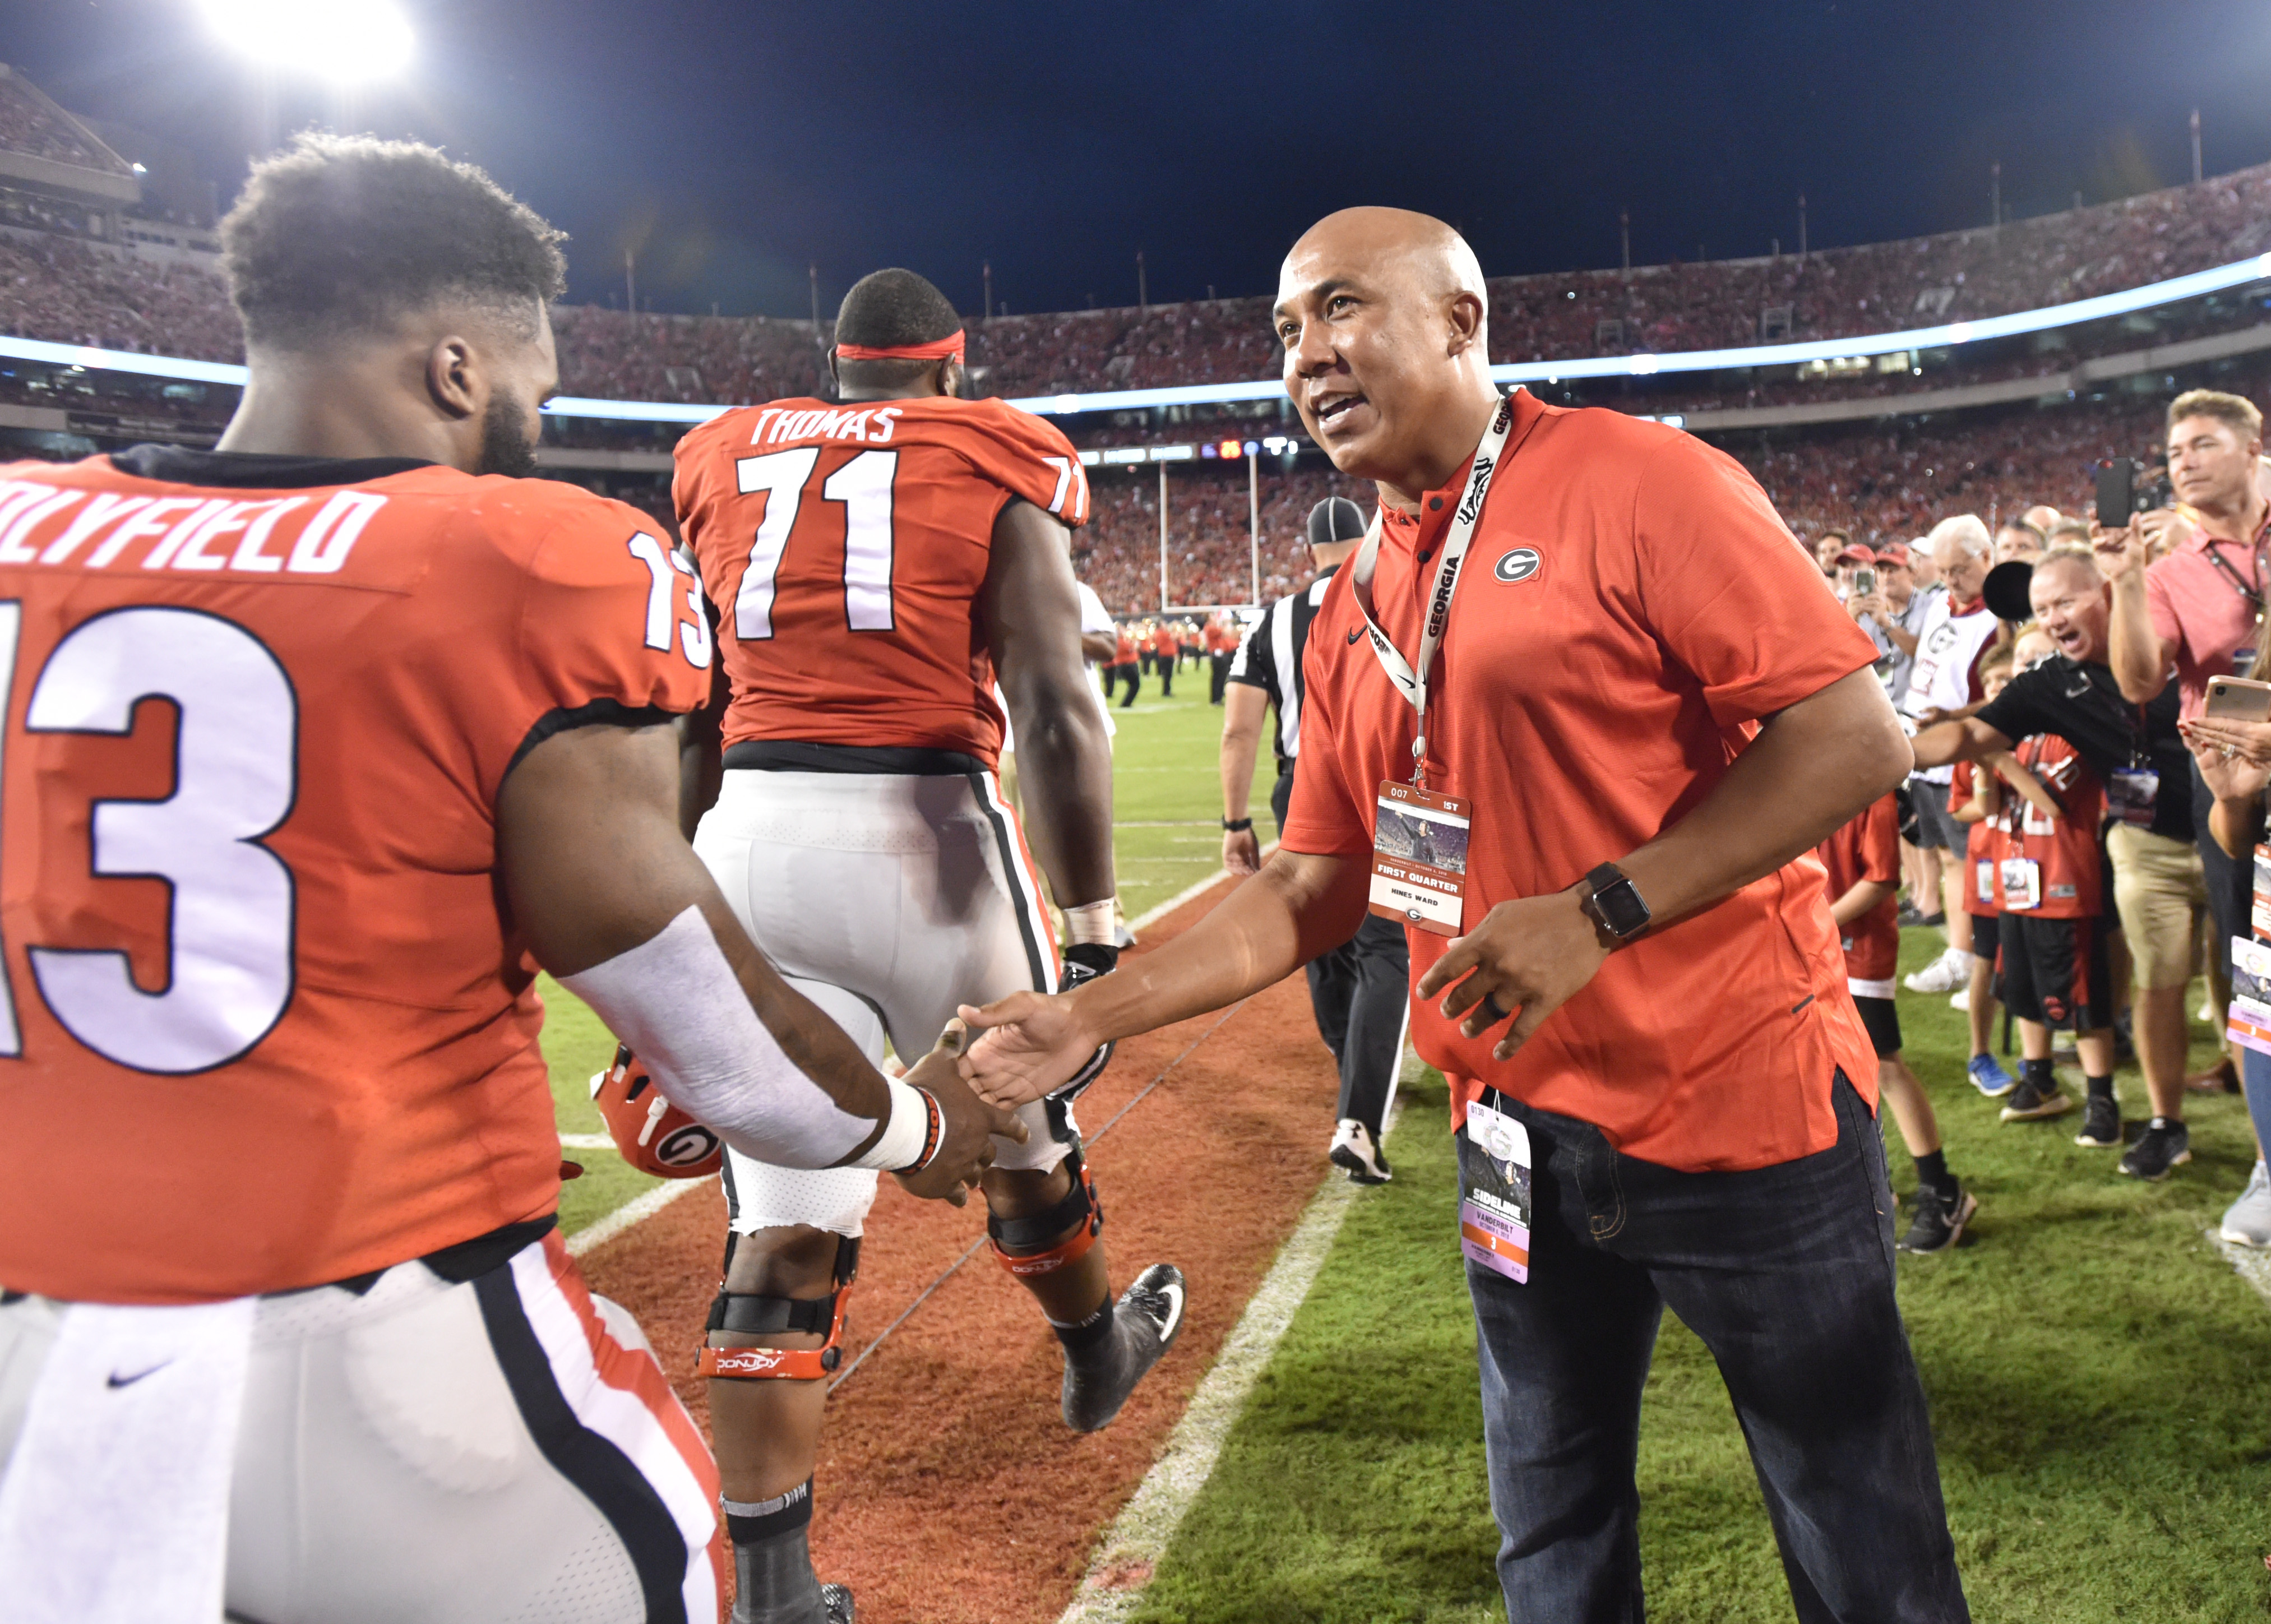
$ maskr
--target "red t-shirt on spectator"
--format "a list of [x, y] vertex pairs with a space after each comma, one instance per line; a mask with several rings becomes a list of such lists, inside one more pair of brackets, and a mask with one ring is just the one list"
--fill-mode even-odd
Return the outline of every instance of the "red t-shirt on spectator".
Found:
[[2103, 913], [2103, 871], [2099, 831], [2106, 808], [2102, 782], [2066, 739], [2057, 734], [2037, 734], [2020, 742], [2014, 753], [2064, 808], [2059, 816], [2045, 815], [2014, 792], [2007, 797], [2003, 857], [2039, 863], [2040, 905], [2025, 909], [2016, 907], [2008, 884], [2002, 888], [2003, 911], [2044, 918], [2096, 919]]
[[[1997, 815], [1968, 825], [1964, 906], [1967, 916], [1992, 917], [2000, 913], [1998, 865], [2002, 854], [2002, 822], [2010, 803], [2017, 800], [2016, 792], [2003, 785]], [[1964, 761], [1955, 764], [1949, 802], [1951, 811], [1968, 804], [1975, 794], [1979, 769], [1973, 762]]]
[[[1651, 840], [1708, 796], [1768, 716], [1872, 664], [1876, 653], [1739, 464], [1686, 433], [1608, 411], [1550, 408], [1518, 391], [1512, 425], [1448, 620], [1427, 714], [1429, 786], [1473, 801], [1463, 927], [1474, 930], [1494, 904], [1558, 891]], [[1876, 1058], [1851, 1002], [1820, 862], [1809, 852], [1716, 905], [1625, 946], [1507, 1062], [1491, 1057], [1503, 1027], [1468, 1040], [1432, 1001], [1414, 1002], [1411, 1030], [1418, 1050], [1450, 1080], [1456, 1121], [1486, 1084], [1533, 1106], [1595, 1123], [1621, 1151], [1683, 1170], [1726, 1170], [1771, 1166], [1830, 1147], [1839, 1136], [1831, 1089], [1837, 1070], [1873, 1102]], [[1410, 778], [1415, 714], [1377, 664], [1343, 569], [1329, 585], [1306, 643], [1302, 764], [1284, 839], [1287, 849], [1369, 864], [1380, 784]], [[1374, 590], [1382, 629], [1408, 656], [1416, 650], [1435, 562], [1468, 474], [1465, 466], [1413, 516], [1387, 509]], [[1410, 932], [1414, 980], [1447, 950], [1447, 937]]]
[[1878, 906], [1846, 924], [1842, 940], [1850, 990], [1857, 997], [1892, 998], [1898, 951], [1897, 890], [1900, 881], [1896, 798], [1888, 793], [1826, 839], [1816, 851], [1828, 875], [1825, 893], [1832, 904], [1865, 880], [1882, 882], [1895, 888]]

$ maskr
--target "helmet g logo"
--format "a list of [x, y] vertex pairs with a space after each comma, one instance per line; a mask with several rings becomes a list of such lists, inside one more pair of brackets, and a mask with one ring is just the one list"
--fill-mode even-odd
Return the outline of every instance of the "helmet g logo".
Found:
[[1493, 566], [1493, 574], [1500, 582], [1509, 584], [1518, 584], [1531, 578], [1538, 573], [1542, 562], [1541, 555], [1536, 548], [1516, 548], [1504, 554]]
[[702, 1124], [689, 1121], [666, 1136], [653, 1149], [654, 1158], [667, 1167], [690, 1166], [718, 1154], [720, 1143], [713, 1132]]

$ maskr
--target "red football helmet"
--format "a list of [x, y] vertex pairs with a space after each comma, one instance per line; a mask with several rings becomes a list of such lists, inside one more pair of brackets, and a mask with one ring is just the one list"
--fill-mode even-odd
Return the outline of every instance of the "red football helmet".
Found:
[[612, 1068], [592, 1079], [592, 1096], [622, 1155], [635, 1168], [652, 1176], [675, 1179], [702, 1178], [718, 1173], [722, 1161], [722, 1144], [715, 1133], [669, 1102], [626, 1047], [619, 1045]]

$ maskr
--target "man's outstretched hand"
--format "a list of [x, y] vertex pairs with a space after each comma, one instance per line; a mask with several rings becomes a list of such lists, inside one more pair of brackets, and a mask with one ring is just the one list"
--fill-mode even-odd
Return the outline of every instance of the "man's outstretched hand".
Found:
[[1070, 1079], [1098, 1047], [1101, 1039], [1085, 1030], [1075, 1013], [1076, 1000], [1073, 995], [1016, 992], [981, 1008], [961, 1006], [957, 1016], [979, 1035], [968, 1045], [960, 1062], [960, 1075], [984, 1101], [1009, 1111], [1045, 1096]]
[[942, 1146], [931, 1165], [916, 1173], [891, 1175], [911, 1194], [925, 1199], [942, 1199], [957, 1207], [966, 1204], [968, 1188], [977, 1187], [981, 1172], [994, 1161], [994, 1135], [1023, 1144], [1030, 1137], [1025, 1125], [1009, 1112], [977, 1097], [964, 1081], [959, 1069], [968, 1035], [961, 1021], [949, 1022], [935, 1047], [904, 1076], [909, 1084], [928, 1090], [939, 1104], [942, 1125]]
[[1513, 1024], [1493, 1049], [1493, 1059], [1508, 1061], [1550, 1015], [1590, 980], [1610, 952], [1574, 890], [1496, 905], [1474, 931], [1456, 940], [1417, 985], [1418, 995], [1429, 999], [1448, 988], [1439, 1008], [1447, 1019], [1465, 1016], [1459, 1031], [1471, 1039], [1513, 1016]]

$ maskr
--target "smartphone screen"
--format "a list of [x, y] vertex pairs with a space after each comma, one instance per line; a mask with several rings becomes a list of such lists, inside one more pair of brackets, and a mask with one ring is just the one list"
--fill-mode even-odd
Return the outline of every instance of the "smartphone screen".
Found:
[[1858, 597], [1873, 596], [1877, 587], [1876, 572], [1873, 568], [1858, 567], [1853, 571], [1851, 592]]
[[2133, 458], [2119, 458], [2107, 460], [2099, 468], [2096, 483], [2096, 503], [2097, 523], [2104, 529], [2126, 528], [2134, 514], [2134, 483], [2137, 464]]

